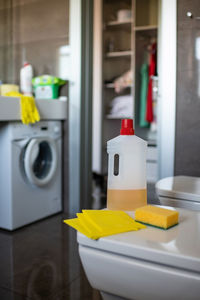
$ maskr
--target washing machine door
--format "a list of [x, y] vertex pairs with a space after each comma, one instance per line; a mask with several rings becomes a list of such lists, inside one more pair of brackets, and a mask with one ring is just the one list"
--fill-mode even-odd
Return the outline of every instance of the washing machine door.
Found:
[[49, 138], [35, 138], [30, 140], [25, 150], [24, 159], [24, 168], [25, 174], [29, 182], [37, 186], [43, 186], [48, 184], [52, 179], [56, 171], [57, 167], [57, 159], [58, 161], [56, 145], [55, 141]]

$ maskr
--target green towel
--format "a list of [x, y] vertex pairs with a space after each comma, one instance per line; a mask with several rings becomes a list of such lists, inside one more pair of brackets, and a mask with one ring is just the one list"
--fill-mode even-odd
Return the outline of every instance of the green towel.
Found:
[[149, 123], [146, 120], [146, 105], [147, 99], [148, 81], [148, 67], [147, 63], [143, 63], [141, 67], [140, 73], [141, 75], [141, 82], [140, 99], [140, 109], [139, 126], [142, 127], [149, 127]]

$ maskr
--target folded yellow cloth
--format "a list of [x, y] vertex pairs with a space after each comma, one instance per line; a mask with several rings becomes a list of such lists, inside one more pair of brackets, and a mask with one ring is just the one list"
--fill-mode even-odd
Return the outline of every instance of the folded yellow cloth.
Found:
[[38, 121], [40, 121], [40, 116], [38, 110], [36, 106], [34, 97], [30, 96], [27, 96], [17, 92], [10, 92], [6, 93], [6, 96], [15, 97], [21, 98], [20, 99], [21, 117], [22, 123], [25, 124], [34, 123]]
[[135, 231], [141, 229], [146, 228], [146, 226], [137, 222], [126, 213], [123, 211], [99, 210], [83, 210], [82, 213], [77, 213], [77, 218], [65, 220], [63, 221], [67, 224], [83, 234], [92, 239], [97, 239], [101, 237], [131, 231]]

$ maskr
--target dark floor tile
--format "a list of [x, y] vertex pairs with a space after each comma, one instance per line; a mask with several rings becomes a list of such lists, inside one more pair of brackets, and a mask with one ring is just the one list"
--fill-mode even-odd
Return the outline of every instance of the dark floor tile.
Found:
[[[67, 217], [62, 215], [57, 215], [15, 231], [11, 233], [4, 231], [0, 231], [0, 282], [0, 287], [11, 290], [15, 293], [31, 299], [46, 299], [51, 300], [61, 291], [65, 291], [73, 289], [74, 283], [71, 287], [71, 283], [81, 276], [81, 278], [85, 277], [81, 267], [78, 251], [78, 247], [76, 239], [76, 231], [64, 224], [63, 219]], [[89, 285], [88, 290], [93, 290]]]
[[2, 288], [0, 288], [0, 299], [3, 300], [29, 300], [28, 298], [15, 293], [13, 291]]
[[64, 289], [58, 294], [55, 297], [56, 300], [98, 300], [102, 300], [102, 298], [98, 290], [92, 289], [86, 277], [82, 274], [79, 278], [75, 279], [69, 286], [69, 287]]

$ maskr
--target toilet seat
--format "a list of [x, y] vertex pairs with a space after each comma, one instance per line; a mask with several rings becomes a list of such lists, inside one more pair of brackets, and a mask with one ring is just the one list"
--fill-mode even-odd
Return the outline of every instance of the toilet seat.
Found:
[[[93, 287], [110, 294], [115, 295], [129, 299], [158, 299], [175, 299], [174, 296], [184, 299], [199, 299], [200, 289], [200, 212], [189, 211], [184, 209], [177, 209], [180, 213], [180, 224], [166, 231], [150, 227], [140, 231], [124, 233], [106, 237], [96, 241], [89, 239], [78, 232], [79, 251], [83, 266], [87, 275], [88, 279]], [[129, 214], [134, 216], [134, 212]]]
[[156, 192], [160, 201], [160, 204], [165, 205], [173, 206], [196, 210], [200, 210], [200, 178], [198, 177], [184, 176], [177, 176], [173, 177], [169, 177], [159, 180], [156, 184]]

